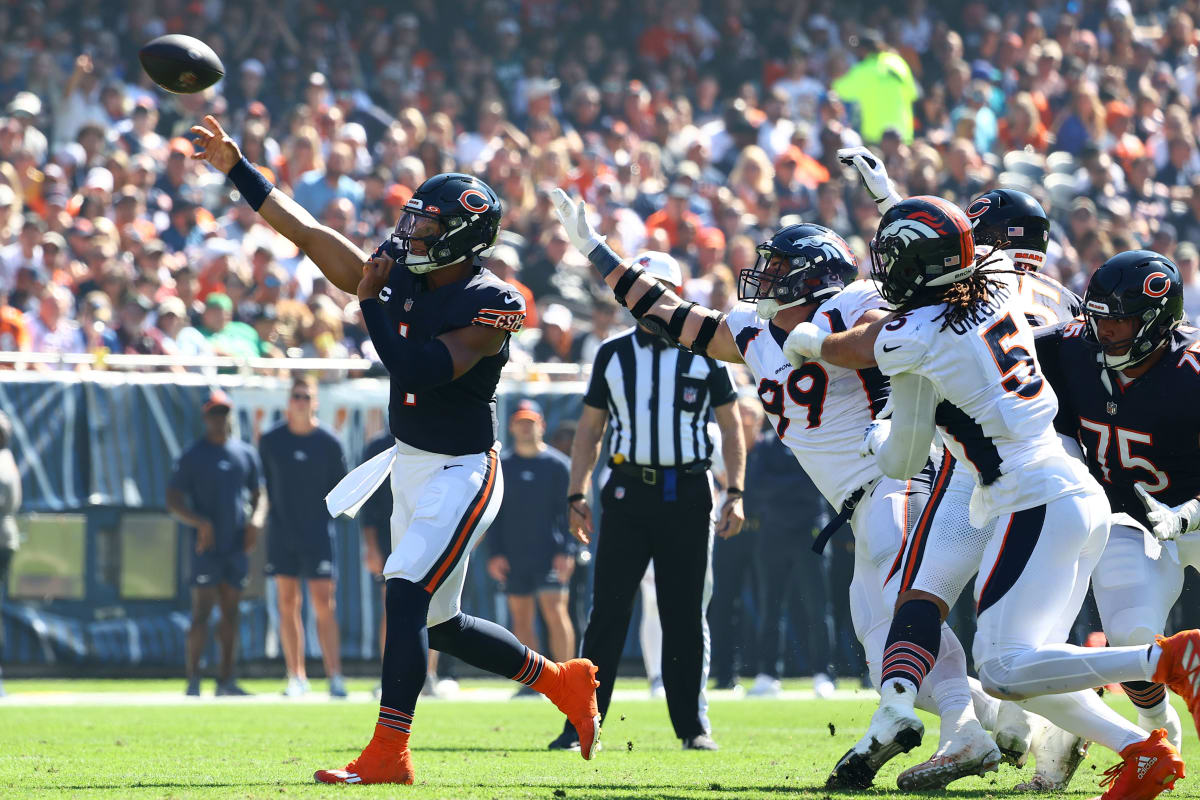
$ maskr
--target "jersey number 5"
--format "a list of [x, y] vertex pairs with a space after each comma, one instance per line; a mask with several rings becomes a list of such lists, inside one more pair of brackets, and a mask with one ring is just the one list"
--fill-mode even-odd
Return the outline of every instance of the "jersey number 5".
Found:
[[777, 416], [776, 428], [778, 436], [782, 439], [791, 421], [786, 415], [785, 397], [791, 400], [794, 405], [807, 407], [807, 428], [819, 427], [828, 383], [828, 375], [820, 365], [810, 362], [790, 372], [784, 384], [774, 380], [763, 378], [758, 385], [758, 394], [766, 413]]
[[1011, 315], [1007, 314], [981, 333], [1001, 375], [1001, 385], [1006, 391], [1024, 399], [1031, 399], [1040, 394], [1044, 381], [1037, 371], [1036, 361], [1026, 348], [1018, 344], [1011, 344], [1005, 341], [1017, 335], [1019, 331]]

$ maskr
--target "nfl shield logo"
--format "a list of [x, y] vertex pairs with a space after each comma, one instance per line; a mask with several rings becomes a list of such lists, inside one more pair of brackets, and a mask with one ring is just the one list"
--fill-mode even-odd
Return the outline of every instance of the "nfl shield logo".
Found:
[[1112, 401], [1108, 401], [1106, 404], [1106, 410], [1109, 416], [1115, 416], [1118, 411], [1118, 407], [1116, 403]]
[[617, 486], [614, 491], [614, 497], [619, 500], [624, 498], [625, 494], [625, 487], [621, 486]]
[[413, 304], [413, 298], [408, 298], [405, 302], [403, 307], [405, 312], [410, 312]]
[[683, 398], [684, 402], [690, 404], [695, 403], [698, 397], [698, 391], [696, 387], [685, 387], [683, 390]]

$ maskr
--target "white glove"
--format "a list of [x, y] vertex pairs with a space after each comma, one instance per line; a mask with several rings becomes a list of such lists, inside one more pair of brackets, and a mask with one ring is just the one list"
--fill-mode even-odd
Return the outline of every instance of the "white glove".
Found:
[[1200, 518], [1200, 500], [1193, 499], [1175, 507], [1165, 505], [1152, 496], [1141, 483], [1135, 483], [1134, 489], [1146, 509], [1152, 532], [1157, 539], [1164, 541], [1175, 539], [1179, 535], [1193, 530]]
[[902, 199], [896, 191], [881, 160], [865, 147], [842, 148], [837, 151], [837, 157], [844, 164], [855, 168], [859, 173], [864, 186], [871, 197], [877, 205], [881, 213], [885, 212]]
[[821, 346], [824, 340], [830, 334], [810, 322], [804, 322], [797, 325], [788, 335], [782, 348], [784, 355], [794, 367], [798, 368], [808, 361], [819, 359], [821, 355]]
[[859, 456], [873, 456], [877, 454], [890, 433], [891, 421], [887, 419], [876, 419], [867, 426], [859, 451]]
[[595, 230], [588, 220], [585, 202], [580, 200], [576, 205], [561, 188], [555, 188], [552, 194], [555, 209], [572, 245], [587, 257], [594, 249], [605, 241]]

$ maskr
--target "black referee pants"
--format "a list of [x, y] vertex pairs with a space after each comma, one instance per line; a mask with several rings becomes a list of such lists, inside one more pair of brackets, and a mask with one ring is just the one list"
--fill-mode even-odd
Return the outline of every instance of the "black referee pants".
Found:
[[607, 713], [640, 581], [653, 558], [657, 595], [663, 634], [662, 676], [671, 720], [677, 737], [688, 738], [707, 732], [700, 718], [699, 703], [704, 646], [702, 598], [708, 562], [712, 497], [708, 474], [678, 475], [672, 500], [669, 484], [661, 473], [658, 485], [647, 485], [639, 479], [615, 471], [601, 492], [602, 519], [595, 560], [592, 606], [580, 653], [599, 667], [597, 695], [601, 716]]

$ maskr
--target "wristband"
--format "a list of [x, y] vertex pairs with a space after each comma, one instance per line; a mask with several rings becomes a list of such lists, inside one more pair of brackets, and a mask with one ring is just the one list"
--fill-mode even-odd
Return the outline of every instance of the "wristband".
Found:
[[612, 272], [621, 264], [621, 260], [613, 250], [608, 246], [606, 242], [602, 241], [587, 255], [590, 262], [598, 269], [602, 277], [606, 277]]
[[743, 496], [743, 489], [736, 487], [730, 487], [725, 490], [727, 497], [733, 498], [734, 497], [739, 497]]
[[228, 178], [254, 211], [259, 211], [274, 187], [272, 183], [243, 156], [228, 173]]
[[585, 493], [577, 493], [568, 496], [567, 499], [568, 504], [573, 504], [576, 502], [587, 499]]

